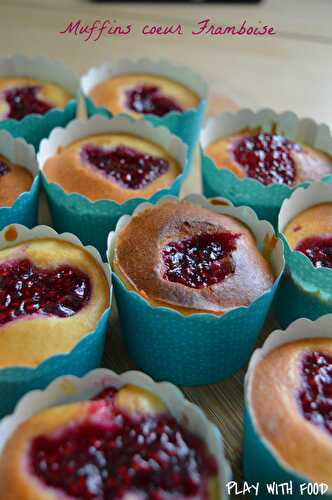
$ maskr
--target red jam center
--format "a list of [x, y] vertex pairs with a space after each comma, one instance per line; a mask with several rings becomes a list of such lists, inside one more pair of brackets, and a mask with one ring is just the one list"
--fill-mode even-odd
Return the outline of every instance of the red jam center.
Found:
[[91, 399], [91, 400], [96, 401], [101, 400], [112, 401], [114, 397], [118, 391], [119, 390], [114, 387], [110, 386], [108, 386]]
[[[92, 417], [83, 423], [69, 427], [54, 435], [36, 437], [32, 443], [30, 453], [30, 462], [33, 473], [48, 486], [59, 489], [71, 497], [82, 499], [109, 500], [123, 499], [127, 493], [144, 494], [143, 498], [151, 500], [163, 500], [172, 495], [176, 498], [180, 497], [208, 499], [207, 478], [217, 475], [217, 463], [209, 453], [203, 441], [185, 430], [171, 415], [165, 414], [154, 416], [148, 415], [130, 416], [117, 410], [111, 403], [93, 401], [89, 412]], [[101, 409], [103, 417], [97, 416]]]
[[91, 165], [113, 178], [115, 182], [128, 189], [142, 189], [155, 180], [166, 173], [169, 168], [169, 163], [164, 159], [145, 154], [126, 146], [119, 146], [109, 149], [99, 147], [92, 145], [87, 145], [82, 148], [81, 155], [82, 161]]
[[42, 100], [38, 97], [38, 93], [40, 90], [40, 86], [24, 86], [10, 89], [4, 92], [5, 99], [9, 107], [7, 118], [12, 118], [18, 120], [20, 120], [26, 116], [33, 113], [40, 114], [44, 114], [54, 107]]
[[228, 232], [213, 233], [215, 234], [204, 233], [187, 238], [182, 240], [170, 242], [162, 248], [162, 255], [165, 269], [163, 278], [170, 281], [179, 283], [192, 288], [203, 288], [220, 282], [235, 271], [235, 266], [231, 254], [236, 248], [236, 241], [239, 235]]
[[313, 264], [316, 268], [325, 267], [332, 268], [332, 236], [315, 236], [306, 238], [297, 245], [296, 250], [303, 253], [311, 260]]
[[159, 87], [151, 85], [140, 85], [126, 92], [126, 104], [129, 109], [138, 113], [147, 114], [152, 114], [160, 117], [172, 111], [182, 112], [183, 111], [179, 104], [169, 97], [162, 94]]
[[0, 160], [0, 177], [5, 175], [5, 174], [9, 173], [10, 169], [10, 168], [7, 163], [2, 160]]
[[322, 427], [332, 434], [332, 356], [318, 352], [311, 352], [304, 356], [302, 362], [302, 373], [303, 381], [299, 396], [302, 409], [305, 418], [315, 425]]
[[68, 266], [62, 266], [50, 271], [38, 268], [27, 259], [0, 265], [0, 325], [25, 316], [35, 314], [53, 315], [64, 318], [74, 315], [88, 303], [91, 293], [91, 286], [89, 277], [78, 269], [74, 269]]
[[254, 178], [265, 185], [275, 183], [280, 184], [293, 185], [296, 177], [296, 170], [295, 163], [291, 155], [291, 151], [301, 151], [300, 146], [292, 142], [280, 135], [265, 133], [262, 132], [253, 136], [249, 136], [245, 137], [236, 144], [233, 150], [233, 154], [237, 163], [241, 165], [245, 171], [248, 177]]

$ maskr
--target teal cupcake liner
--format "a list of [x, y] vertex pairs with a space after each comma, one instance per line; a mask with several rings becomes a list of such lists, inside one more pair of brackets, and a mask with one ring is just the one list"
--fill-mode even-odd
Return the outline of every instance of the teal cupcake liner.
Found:
[[[0, 369], [0, 391], [1, 395], [0, 408], [0, 418], [13, 411], [18, 400], [27, 392], [36, 389], [43, 389], [56, 378], [63, 375], [72, 375], [81, 376], [100, 365], [103, 353], [105, 336], [107, 329], [112, 297], [112, 286], [109, 268], [103, 263], [99, 254], [94, 247], [85, 248], [103, 268], [110, 286], [110, 306], [104, 312], [98, 322], [96, 329], [83, 337], [70, 352], [55, 355], [48, 358], [34, 368], [19, 366], [8, 367]], [[7, 228], [0, 232], [0, 249], [10, 247], [27, 240], [49, 237], [64, 240], [82, 246], [78, 238], [68, 233], [59, 235], [52, 229], [46, 226], [37, 226], [31, 230], [18, 224], [11, 227], [17, 234], [16, 240], [7, 241], [6, 236]]]
[[[140, 203], [147, 201], [143, 198], [134, 198], [120, 204], [112, 200], [102, 200], [92, 201], [78, 193], [67, 194], [60, 185], [49, 183], [42, 172], [42, 183], [47, 196], [54, 226], [58, 232], [66, 231], [75, 233], [84, 244], [91, 244], [97, 248], [104, 257], [107, 246], [107, 237], [109, 232], [114, 229], [119, 218], [125, 214], [131, 214]], [[166, 195], [178, 195], [183, 182], [188, 174], [190, 165], [187, 156], [187, 148], [177, 137], [173, 135], [164, 127], [155, 127], [144, 120], [137, 120], [124, 116], [120, 116], [109, 119], [97, 115], [87, 120], [74, 120], [65, 128], [58, 128], [53, 131], [48, 139], [42, 142], [38, 156], [41, 172], [47, 158], [55, 154], [59, 146], [65, 146], [81, 138], [96, 134], [116, 132], [131, 133], [161, 145], [177, 159], [182, 168], [182, 172], [169, 187], [158, 191], [148, 200], [153, 204]]]
[[108, 386], [119, 388], [129, 384], [144, 388], [159, 397], [167, 407], [174, 418], [190, 432], [202, 439], [217, 463], [217, 473], [219, 488], [218, 499], [228, 500], [227, 485], [231, 478], [231, 470], [228, 462], [225, 457], [222, 434], [218, 428], [210, 421], [199, 407], [188, 401], [177, 387], [167, 382], [156, 383], [144, 373], [136, 371], [128, 371], [119, 375], [108, 369], [97, 369], [88, 373], [82, 378], [68, 376], [57, 378], [44, 391], [33, 391], [25, 395], [18, 403], [13, 413], [0, 422], [0, 452], [1, 454], [8, 440], [22, 422], [41, 411], [60, 405], [89, 400]]
[[[281, 208], [279, 218], [279, 229], [280, 237], [284, 242], [286, 270], [276, 297], [275, 308], [279, 323], [284, 327], [296, 319], [303, 317], [309, 318], [313, 320], [319, 318], [322, 314], [332, 313], [332, 269], [326, 268], [316, 268], [305, 254], [291, 249], [282, 233], [288, 223], [298, 214], [308, 208], [318, 204], [328, 202], [332, 203], [332, 185], [319, 182], [314, 182], [307, 188], [298, 188], [289, 199], [284, 202]], [[291, 301], [292, 307], [287, 306]]]
[[[288, 327], [286, 331], [277, 330], [270, 335], [261, 349], [256, 350], [251, 359], [245, 381], [244, 435], [243, 467], [244, 471], [244, 479], [250, 483], [259, 485], [258, 495], [252, 496], [260, 500], [269, 500], [273, 498], [291, 498], [295, 500], [317, 498], [332, 499], [332, 491], [323, 494], [313, 495], [314, 482], [302, 476], [281, 461], [271, 446], [260, 436], [253, 419], [247, 397], [247, 385], [250, 374], [260, 359], [275, 347], [298, 339], [320, 337], [332, 337], [331, 327], [332, 315], [326, 315], [314, 322], [304, 319], [297, 320]], [[273, 494], [268, 491], [274, 483], [280, 485], [287, 483], [292, 485], [292, 494], [282, 494], [279, 485], [279, 494]]]
[[[213, 383], [231, 376], [246, 363], [253, 349], [275, 294], [284, 265], [282, 243], [274, 235], [273, 229], [268, 222], [259, 220], [251, 209], [246, 207], [220, 206], [212, 206], [200, 195], [192, 195], [186, 199], [217, 212], [232, 215], [245, 223], [255, 234], [260, 251], [268, 255], [276, 277], [273, 287], [248, 306], [236, 308], [222, 315], [198, 313], [186, 316], [171, 308], [165, 307], [153, 307], [137, 292], [128, 290], [117, 275], [113, 274], [114, 287], [124, 339], [129, 355], [138, 367], [160, 381], [166, 379], [176, 384], [191, 386]], [[114, 245], [118, 231], [131, 219], [127, 216], [122, 218], [118, 223], [116, 231], [109, 236], [108, 251], [109, 262], [112, 262]], [[152, 205], [142, 204], [134, 213]]]
[[[292, 188], [281, 184], [271, 184], [266, 186], [254, 179], [237, 177], [231, 170], [218, 168], [213, 161], [204, 154], [203, 150], [210, 144], [222, 137], [231, 135], [247, 129], [254, 129], [260, 127], [267, 132], [275, 131], [296, 142], [301, 142], [310, 146], [326, 152], [332, 155], [332, 139], [329, 129], [326, 125], [317, 124], [310, 118], [299, 119], [293, 112], [276, 113], [270, 109], [264, 109], [256, 113], [246, 108], [236, 113], [223, 113], [219, 117], [210, 119], [206, 127], [201, 133], [201, 157], [204, 194], [208, 197], [221, 196], [228, 198], [236, 205], [246, 205], [254, 209], [258, 217], [270, 221], [276, 228], [280, 208], [284, 200], [290, 197], [297, 187], [307, 187], [310, 183], [302, 183]], [[332, 182], [332, 174], [321, 180], [325, 182]]]
[[91, 100], [88, 96], [94, 86], [103, 81], [119, 74], [141, 73], [163, 76], [179, 82], [195, 91], [201, 98], [200, 104], [194, 109], [187, 110], [183, 112], [171, 112], [163, 117], [158, 117], [151, 114], [144, 115], [144, 118], [155, 126], [163, 126], [169, 129], [171, 133], [177, 135], [188, 147], [189, 161], [191, 165], [196, 144], [199, 138], [200, 130], [202, 125], [207, 104], [207, 84], [200, 76], [194, 73], [186, 67], [182, 66], [176, 66], [166, 61], [153, 61], [146, 59], [141, 59], [137, 61], [123, 60], [116, 63], [107, 63], [99, 67], [92, 68], [81, 78], [81, 88], [84, 96], [85, 96], [88, 113], [94, 114], [97, 110], [106, 116], [113, 116], [106, 108], [96, 108]]
[[[78, 80], [71, 70], [59, 61], [53, 61], [45, 57], [29, 57], [20, 55], [0, 59], [0, 76], [6, 77], [10, 76], [14, 77], [23, 76], [54, 82], [64, 87], [70, 93], [74, 96], [78, 96], [79, 88], [79, 84]], [[55, 108], [43, 115], [33, 114], [27, 116], [21, 120], [11, 119], [0, 120], [0, 129], [6, 130], [14, 137], [21, 137], [31, 144], [38, 150], [41, 140], [49, 135], [52, 129], [58, 126], [64, 126], [71, 120], [75, 118], [77, 109], [77, 102], [74, 97], [63, 110]]]
[[38, 201], [39, 187], [39, 171], [34, 148], [22, 139], [15, 139], [6, 131], [0, 129], [0, 154], [15, 164], [25, 167], [34, 177], [32, 185], [29, 191], [21, 193], [11, 207], [0, 207], [0, 230], [10, 224], [17, 223], [22, 224], [30, 228], [37, 224]]
[[63, 127], [76, 117], [77, 105], [77, 101], [72, 99], [63, 110], [55, 109], [51, 110], [44, 115], [30, 115], [19, 121], [11, 119], [9, 120], [0, 121], [0, 129], [8, 131], [13, 137], [17, 137], [25, 139], [28, 143], [33, 145], [36, 151], [38, 151], [40, 143], [44, 138], [48, 137], [51, 131], [56, 127]]

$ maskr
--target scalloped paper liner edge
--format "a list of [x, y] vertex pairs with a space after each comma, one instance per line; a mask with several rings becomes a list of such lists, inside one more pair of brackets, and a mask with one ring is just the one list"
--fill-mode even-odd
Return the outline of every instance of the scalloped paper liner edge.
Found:
[[[319, 124], [310, 118], [299, 118], [293, 111], [286, 111], [281, 113], [277, 113], [273, 110], [269, 108], [265, 108], [256, 112], [255, 111], [245, 108], [237, 112], [225, 112], [208, 120], [206, 126], [202, 129], [200, 137], [201, 153], [207, 157], [218, 173], [220, 170], [212, 159], [205, 154], [205, 148], [210, 144], [221, 138], [237, 133], [249, 128], [254, 128], [261, 127], [263, 131], [269, 132], [275, 128], [277, 133], [281, 133], [291, 140], [303, 143], [332, 155], [332, 138], [330, 128], [325, 124]], [[247, 185], [249, 190], [251, 184], [265, 191], [273, 190], [277, 192], [284, 191], [290, 195], [296, 186], [291, 187], [281, 184], [270, 184], [266, 186], [255, 179], [247, 177], [240, 178], [228, 169], [221, 169], [227, 171], [235, 181]], [[324, 175], [323, 179], [329, 177]], [[308, 182], [304, 182], [300, 184], [305, 184]]]
[[13, 164], [23, 166], [33, 175], [34, 179], [39, 173], [37, 158], [34, 148], [31, 144], [27, 143], [23, 138], [14, 138], [10, 133], [5, 130], [0, 130], [0, 154], [12, 162]]
[[[189, 201], [193, 203], [215, 212], [232, 216], [243, 222], [254, 234], [258, 242], [258, 246], [262, 251], [266, 244], [266, 240], [270, 241], [275, 237], [277, 242], [272, 251], [269, 259], [275, 275], [275, 281], [279, 279], [284, 269], [284, 264], [283, 243], [276, 237], [274, 229], [268, 221], [260, 220], [252, 209], [245, 206], [235, 207], [227, 199], [228, 205], [212, 205], [207, 198], [199, 194], [190, 194], [180, 201]], [[135, 215], [151, 207], [165, 203], [171, 200], [180, 200], [173, 196], [165, 196], [154, 205], [148, 202], [140, 204], [134, 211], [132, 215], [124, 215], [120, 218], [114, 231], [111, 231], [108, 236], [107, 247], [107, 255], [108, 263], [111, 265], [113, 259], [115, 242], [118, 234], [129, 222]], [[129, 291], [135, 294], [145, 300], [139, 293], [134, 290]], [[230, 312], [234, 311], [235, 308], [227, 312], [222, 316], [226, 316]], [[249, 308], [252, 304], [242, 307]], [[156, 306], [156, 308], [164, 308], [161, 306]], [[257, 300], [261, 299], [262, 295], [256, 299]], [[270, 289], [264, 293], [270, 293]], [[172, 308], [166, 308], [173, 310]]]
[[[327, 314], [313, 321], [305, 318], [301, 318], [293, 322], [284, 330], [274, 330], [267, 338], [262, 346], [254, 351], [250, 359], [244, 382], [244, 398], [247, 401], [247, 388], [250, 377], [258, 363], [270, 352], [274, 349], [290, 342], [302, 339], [323, 337], [332, 339], [332, 332], [331, 328], [332, 318], [332, 314]], [[309, 479], [300, 474], [294, 469], [282, 461], [268, 441], [260, 435], [257, 429], [254, 417], [252, 413], [248, 402], [246, 402], [251, 419], [257, 433], [263, 443], [281, 467], [287, 471], [307, 481]]]
[[107, 386], [112, 385], [120, 387], [126, 384], [135, 384], [151, 391], [163, 400], [174, 417], [188, 429], [202, 438], [207, 445], [209, 450], [217, 460], [218, 466], [218, 475], [220, 486], [220, 498], [227, 499], [226, 484], [231, 478], [231, 471], [230, 466], [225, 457], [224, 452], [222, 435], [218, 428], [210, 421], [199, 407], [188, 401], [177, 387], [167, 382], [156, 383], [148, 376], [141, 372], [135, 371], [129, 371], [119, 375], [110, 370], [104, 369], [96, 369], [81, 378], [70, 376], [61, 377], [52, 382], [45, 390], [32, 391], [24, 396], [17, 404], [15, 411], [0, 422], [0, 453], [9, 438], [20, 424], [43, 409], [70, 402], [89, 399]]
[[74, 99], [79, 89], [79, 79], [72, 70], [59, 60], [53, 60], [44, 56], [39, 56], [31, 57], [19, 54], [17, 54], [12, 56], [0, 58], [0, 75], [8, 77], [19, 77], [24, 76], [53, 82], [62, 86], [71, 93]]
[[277, 113], [273, 110], [269, 108], [265, 108], [256, 112], [249, 109], [243, 109], [235, 113], [225, 112], [214, 118], [210, 118], [202, 131], [200, 140], [203, 150], [210, 144], [218, 139], [244, 130], [244, 129], [261, 127], [266, 132], [270, 132], [275, 127], [277, 133], [281, 133], [291, 140], [297, 141], [326, 152], [332, 155], [332, 137], [329, 127], [325, 124], [320, 124], [310, 118], [299, 118], [293, 111], [286, 111], [281, 113]]
[[142, 74], [152, 74], [165, 77], [178, 82], [195, 91], [202, 100], [206, 100], [208, 91], [207, 84], [202, 77], [187, 67], [182, 65], [176, 65], [164, 60], [155, 60], [144, 58], [136, 60], [123, 59], [113, 63], [111, 60], [100, 66], [90, 68], [82, 77], [80, 81], [82, 93], [87, 97], [91, 90], [99, 83], [117, 75], [137, 73]]
[[[103, 270], [109, 286], [109, 296], [112, 297], [112, 292], [113, 288], [112, 281], [112, 271], [110, 265], [103, 262], [100, 254], [96, 248], [90, 245], [84, 246], [77, 236], [71, 233], [65, 233], [59, 234], [51, 227], [44, 225], [35, 226], [32, 230], [20, 224], [10, 224], [0, 231], [0, 251], [5, 248], [9, 248], [25, 241], [44, 238], [51, 238], [66, 241], [82, 248], [90, 254]], [[37, 370], [45, 361], [57, 356], [65, 356], [70, 355], [80, 342], [88, 336], [95, 333], [95, 330], [85, 334], [73, 348], [70, 352], [60, 352], [53, 355], [44, 360], [38, 365], [36, 367], [32, 367], [31, 370]], [[17, 236], [14, 240], [7, 241], [6, 234], [8, 230], [12, 230], [16, 230]], [[109, 308], [105, 309], [98, 320], [98, 325], [106, 311], [111, 307], [111, 303]], [[16, 364], [12, 369], [19, 368], [26, 368]], [[0, 379], [1, 377], [1, 368], [0, 370]], [[4, 368], [5, 371], [8, 368]]]
[[[48, 138], [42, 139], [37, 157], [40, 170], [42, 173], [46, 160], [56, 154], [59, 146], [67, 146], [80, 139], [93, 135], [116, 132], [127, 133], [132, 134], [159, 145], [169, 153], [179, 164], [182, 172], [177, 176], [168, 188], [170, 188], [181, 176], [186, 174], [186, 170], [188, 166], [188, 146], [179, 138], [173, 134], [164, 126], [153, 126], [151, 123], [144, 119], [135, 120], [125, 115], [118, 115], [112, 118], [107, 118], [100, 115], [95, 115], [87, 119], [77, 119], [73, 120], [65, 127], [57, 127], [53, 129]], [[113, 200], [100, 199], [93, 202], [83, 195], [79, 193], [64, 193], [68, 195], [77, 195], [93, 203], [108, 201], [116, 202]], [[153, 193], [155, 194], [165, 189], [165, 187]], [[54, 184], [56, 185], [63, 189], [59, 184]]]

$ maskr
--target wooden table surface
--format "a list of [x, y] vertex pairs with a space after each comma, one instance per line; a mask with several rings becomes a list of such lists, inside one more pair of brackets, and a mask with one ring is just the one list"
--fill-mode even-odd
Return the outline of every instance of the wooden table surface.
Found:
[[[92, 66], [98, 65], [109, 59], [148, 57], [169, 59], [175, 63], [185, 64], [204, 75], [210, 86], [210, 98], [209, 115], [246, 106], [252, 108], [271, 107], [278, 111], [290, 109], [302, 116], [309, 116], [332, 125], [332, 64], [331, 60], [332, 44], [331, 20], [332, 16], [332, 1], [326, 0], [267, 0], [258, 5], [178, 5], [155, 2], [149, 4], [111, 3], [98, 3], [82, 0], [0, 0], [0, 40], [1, 54], [24, 53], [29, 55], [44, 54], [51, 58], [62, 59], [80, 74]], [[226, 451], [236, 479], [241, 480], [243, 369], [231, 379], [214, 385], [184, 390], [189, 399], [200, 405], [222, 430]], [[83, 24], [107, 18], [120, 24], [134, 24], [134, 32], [126, 37], [105, 37], [96, 42], [84, 42], [80, 37], [59, 35], [69, 22], [81, 19]], [[207, 18], [216, 25], [241, 25], [244, 19], [249, 24], [268, 24], [274, 27], [277, 34], [269, 37], [217, 36], [194, 36], [190, 33], [197, 28], [197, 22]], [[114, 304], [104, 361], [104, 365], [120, 372], [133, 366], [128, 359], [121, 342], [121, 330]], [[182, 24], [184, 35], [148, 37], [140, 34], [140, 27], [146, 24]], [[199, 167], [197, 163], [184, 189], [186, 193], [200, 190]], [[263, 336], [273, 330], [275, 326], [272, 316], [266, 321]]]

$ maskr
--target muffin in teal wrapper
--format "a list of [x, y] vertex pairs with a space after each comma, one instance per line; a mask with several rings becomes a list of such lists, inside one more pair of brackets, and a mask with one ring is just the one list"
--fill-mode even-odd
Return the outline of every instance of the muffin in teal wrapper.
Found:
[[[20, 397], [32, 389], [43, 389], [55, 378], [61, 375], [70, 374], [79, 376], [100, 365], [103, 351], [112, 297], [112, 287], [109, 267], [103, 264], [99, 254], [95, 248], [83, 246], [76, 236], [68, 233], [60, 235], [47, 226], [40, 226], [30, 229], [18, 224], [13, 224], [0, 231], [0, 252], [5, 249], [16, 253], [6, 253], [1, 260], [5, 290], [0, 295], [0, 327], [3, 343], [6, 335], [18, 340], [6, 341], [7, 348], [3, 352], [0, 371], [0, 388], [1, 392], [0, 413], [1, 417], [12, 411]], [[85, 259], [91, 259], [91, 268], [98, 270], [98, 281], [89, 273], [87, 282], [82, 281], [85, 275], [79, 269], [79, 264], [67, 264], [75, 257], [63, 257], [64, 264], [57, 264], [55, 275], [50, 263], [36, 264], [41, 247], [36, 251], [30, 245], [34, 243], [39, 245], [39, 240], [49, 245], [60, 243], [67, 246], [64, 252], [64, 256], [72, 247], [76, 253], [84, 250]], [[29, 336], [28, 326], [30, 320], [35, 320], [33, 330], [37, 331], [36, 323], [44, 321], [44, 335], [33, 333], [40, 339], [35, 342]], [[83, 316], [76, 316], [81, 311], [85, 314], [94, 315], [95, 321], [88, 319], [86, 325], [95, 324], [95, 329], [85, 334], [79, 322], [83, 320]], [[97, 291], [93, 288], [103, 282], [102, 296], [106, 307], [101, 306], [99, 315], [94, 302]], [[48, 320], [52, 323], [52, 329], [57, 319], [57, 346], [48, 347], [51, 330], [47, 331]], [[11, 272], [21, 284], [21, 288], [12, 289]], [[48, 289], [43, 279], [45, 272], [52, 273], [46, 278], [54, 284]], [[73, 341], [63, 336], [64, 328], [68, 328], [68, 334], [76, 333]], [[52, 296], [58, 305], [56, 313], [52, 308]], [[75, 297], [70, 300], [70, 288], [74, 285]], [[62, 345], [73, 345], [64, 352], [60, 351]], [[63, 285], [67, 287], [64, 296], [60, 296]], [[80, 297], [82, 298], [82, 306], [77, 305]], [[20, 349], [15, 348], [15, 342], [19, 343]], [[14, 248], [21, 244], [20, 251]], [[30, 285], [35, 293], [29, 292]], [[48, 357], [48, 352], [56, 352]], [[66, 321], [72, 322], [67, 326]], [[54, 267], [54, 256], [52, 262]]]
[[[130, 117], [120, 116], [109, 119], [97, 115], [85, 121], [81, 120], [72, 121], [66, 128], [58, 128], [53, 131], [50, 136], [41, 143], [38, 159], [42, 174], [42, 181], [47, 197], [52, 216], [54, 226], [58, 232], [68, 231], [75, 233], [84, 244], [93, 244], [104, 257], [107, 246], [107, 237], [109, 232], [114, 229], [119, 218], [125, 214], [131, 214], [139, 204], [147, 200], [154, 203], [166, 195], [178, 195], [183, 182], [188, 175], [189, 165], [187, 154], [187, 147], [180, 139], [173, 135], [164, 127], [155, 127], [145, 120], [135, 120]], [[179, 167], [179, 174], [175, 176], [161, 188], [152, 189], [151, 194], [144, 197], [136, 197], [134, 189], [130, 190], [130, 198], [122, 202], [116, 201], [110, 197], [106, 199], [92, 199], [77, 192], [67, 192], [58, 184], [54, 182], [49, 182], [43, 170], [48, 159], [53, 157], [57, 152], [59, 147], [65, 147], [77, 141], [94, 136], [100, 136], [106, 134], [123, 134], [132, 136], [137, 139], [150, 142], [174, 159]], [[111, 185], [118, 190], [122, 185], [111, 175], [106, 174], [105, 184]], [[98, 174], [98, 182], [104, 182], [104, 173]], [[84, 175], [90, 173], [90, 165], [83, 165], [87, 170]], [[147, 182], [147, 189], [156, 184]], [[158, 183], [162, 176], [153, 180]], [[145, 193], [144, 189], [139, 189], [139, 193]], [[68, 168], [68, 176], [72, 175]], [[111, 147], [106, 151], [112, 151]]]
[[[295, 143], [295, 151], [298, 144], [314, 149], [318, 154], [327, 159], [326, 169], [321, 177], [326, 182], [332, 182], [331, 160], [332, 150], [332, 140], [329, 128], [325, 125], [319, 124], [308, 118], [300, 119], [292, 112], [286, 112], [278, 114], [269, 109], [264, 109], [256, 113], [247, 109], [234, 113], [223, 113], [218, 117], [210, 119], [201, 134], [201, 156], [204, 194], [209, 197], [222, 196], [229, 199], [236, 205], [247, 205], [254, 209], [258, 217], [270, 221], [276, 228], [279, 210], [284, 200], [289, 197], [298, 186], [307, 186], [309, 182], [301, 182], [297, 180], [298, 174], [298, 165], [291, 159], [295, 170], [291, 177], [288, 166], [282, 164], [275, 174], [275, 181], [266, 185], [255, 178], [241, 177], [233, 170], [237, 164], [237, 159], [233, 160], [234, 150], [230, 154], [227, 148], [222, 154], [228, 157], [226, 168], [217, 168], [215, 162], [204, 153], [206, 148], [220, 139], [241, 134], [245, 136], [248, 131], [258, 130], [263, 133], [279, 135]], [[317, 164], [313, 164], [309, 170], [304, 163], [303, 175], [310, 180], [320, 180], [314, 177]], [[285, 142], [285, 155], [291, 146]], [[284, 175], [283, 183], [279, 183]], [[279, 155], [278, 150], [273, 154]], [[229, 169], [232, 161], [233, 168]], [[237, 140], [233, 144], [240, 144]], [[299, 150], [299, 155], [303, 154]], [[278, 144], [275, 144], [277, 150]]]
[[33, 146], [28, 144], [22, 139], [14, 139], [8, 132], [0, 130], [0, 182], [2, 182], [2, 189], [0, 189], [0, 230], [9, 224], [18, 223], [31, 228], [37, 224], [39, 181], [39, 171], [35, 152]]
[[[81, 78], [81, 88], [86, 100], [87, 109], [89, 114], [93, 114], [97, 110], [95, 105], [104, 107], [104, 111], [99, 107], [99, 111], [110, 114], [127, 113], [135, 117], [142, 116], [156, 126], [165, 126], [174, 134], [181, 138], [189, 147], [189, 160], [191, 161], [203, 121], [207, 103], [207, 84], [201, 77], [186, 67], [174, 65], [167, 61], [154, 61], [146, 59], [134, 60], [121, 60], [117, 62], [110, 62], [98, 67], [92, 68]], [[138, 87], [147, 87], [155, 94], [158, 82], [152, 81], [145, 85], [140, 82], [147, 76], [158, 77], [175, 82], [182, 85], [190, 91], [195, 93], [199, 100], [195, 105], [186, 108], [181, 111], [174, 109], [167, 112], [167, 96], [142, 95], [142, 100], [146, 104], [151, 97], [151, 113], [146, 110], [140, 113], [125, 105], [126, 93], [136, 86], [134, 82], [122, 82], [119, 87], [119, 92], [124, 94], [118, 97], [118, 103], [114, 102], [114, 107], [112, 111], [100, 102], [94, 104], [90, 95], [92, 90], [100, 83], [115, 77], [132, 75], [140, 78]], [[156, 109], [154, 115], [153, 106], [155, 102], [164, 108], [160, 110]], [[137, 102], [144, 110], [144, 103]], [[164, 93], [167, 95], [167, 87]]]
[[[318, 413], [322, 407], [317, 399], [316, 405], [312, 404], [312, 413], [303, 414], [302, 405], [306, 377], [310, 380], [311, 370], [316, 370], [320, 365], [325, 374], [332, 369], [324, 365], [323, 356], [319, 351], [320, 358], [318, 366], [315, 358], [313, 363], [301, 367], [301, 357], [310, 357], [316, 354], [309, 351], [316, 349], [326, 350], [331, 359], [332, 338], [331, 325], [332, 315], [326, 315], [315, 321], [300, 319], [291, 324], [285, 331], [278, 330], [272, 333], [261, 348], [256, 350], [251, 359], [245, 381], [244, 438], [243, 466], [244, 470], [244, 480], [252, 484], [259, 484], [258, 494], [251, 497], [264, 500], [275, 497], [279, 498], [308, 499], [314, 497], [332, 499], [332, 487], [330, 461], [324, 465], [319, 462], [325, 455], [327, 448], [319, 448], [324, 442], [327, 446], [330, 441], [328, 432], [322, 423], [323, 417], [318, 418]], [[261, 426], [264, 415], [270, 424], [269, 428]], [[271, 387], [270, 383], [275, 373], [277, 387]], [[280, 405], [289, 405], [288, 411], [278, 410]], [[284, 438], [283, 456], [280, 455], [279, 447]], [[309, 460], [307, 442], [310, 450], [309, 455], [315, 453], [315, 459]], [[315, 398], [315, 390], [309, 391], [307, 396]], [[315, 377], [322, 378], [323, 372], [315, 371]], [[296, 448], [297, 465], [295, 467], [293, 452]], [[275, 400], [275, 393], [280, 394], [281, 402]], [[275, 434], [281, 435], [281, 441], [275, 440]], [[267, 404], [270, 405], [268, 419], [266, 413]], [[267, 401], [263, 414], [261, 409], [266, 403], [262, 399]], [[288, 428], [288, 418], [292, 426]], [[266, 436], [267, 428], [270, 434]], [[265, 367], [262, 368], [265, 359]]]
[[[242, 222], [255, 234], [258, 250], [264, 255], [271, 265], [274, 277], [273, 285], [247, 306], [235, 307], [222, 314], [217, 314], [210, 312], [186, 312], [186, 308], [177, 308], [161, 304], [153, 300], [147, 300], [145, 291], [138, 293], [130, 284], [117, 266], [113, 274], [113, 281], [125, 343], [130, 357], [138, 367], [158, 379], [167, 379], [177, 384], [191, 386], [212, 383], [231, 376], [247, 361], [254, 346], [274, 296], [284, 265], [282, 243], [275, 236], [272, 226], [267, 221], [259, 221], [253, 211], [247, 207], [237, 207], [222, 205], [212, 205], [204, 198], [198, 195], [192, 195], [185, 199], [191, 204], [206, 208], [215, 213], [229, 215]], [[117, 238], [135, 216], [152, 207], [148, 204], [142, 204], [134, 213], [132, 217], [126, 216], [120, 219], [115, 232], [109, 234], [108, 257], [110, 263], [114, 263]], [[137, 255], [138, 251], [144, 255], [147, 251], [143, 248], [137, 249], [134, 242], [130, 255]], [[158, 205], [170, 202], [175, 202], [174, 198], [163, 198]], [[159, 270], [159, 264], [153, 263], [154, 268]], [[160, 229], [162, 235], [167, 229]]]
[[[64, 126], [76, 116], [77, 106], [76, 98], [79, 92], [79, 87], [78, 80], [74, 73], [60, 61], [53, 61], [45, 57], [29, 57], [20, 55], [0, 59], [0, 82], [2, 78], [13, 79], [13, 89], [23, 88], [27, 91], [36, 87], [34, 81], [41, 81], [47, 84], [53, 84], [57, 85], [64, 90], [69, 100], [60, 108], [55, 107], [48, 110], [46, 109], [23, 116], [26, 112], [24, 110], [26, 105], [25, 100], [30, 98], [24, 94], [16, 96], [16, 107], [20, 104], [18, 100], [22, 101], [21, 108], [15, 107], [7, 118], [3, 116], [4, 112], [2, 109], [0, 120], [0, 128], [8, 131], [13, 137], [21, 137], [38, 149], [40, 142], [43, 138], [48, 136], [52, 129], [58, 126]], [[33, 106], [38, 110], [39, 101]], [[18, 79], [24, 79], [25, 84]], [[23, 118], [19, 118], [22, 114]], [[4, 81], [2, 85], [4, 88]]]
[[[332, 226], [329, 231], [324, 218], [324, 213], [320, 211], [320, 207], [332, 205], [332, 185], [319, 182], [311, 184], [307, 189], [301, 188], [297, 189], [289, 199], [283, 203], [279, 216], [279, 233], [284, 242], [286, 267], [286, 271], [276, 295], [275, 308], [278, 320], [282, 327], [286, 327], [293, 321], [299, 318], [304, 317], [314, 320], [325, 314], [332, 313], [332, 267], [325, 267], [324, 262], [318, 262], [316, 267], [307, 254], [294, 249], [294, 242], [300, 245], [304, 243], [307, 238], [323, 236], [326, 240], [325, 248], [322, 249], [323, 254], [318, 255], [323, 259], [327, 259], [326, 265], [329, 265], [328, 259], [331, 254], [329, 239], [329, 234], [332, 242]], [[308, 222], [299, 223], [295, 222], [306, 210], [318, 210], [320, 212], [308, 212]], [[285, 235], [287, 225], [289, 228], [288, 237], [296, 238], [292, 244], [293, 250]], [[320, 242], [312, 241], [313, 249], [307, 249], [313, 253], [315, 259], [315, 251], [321, 251], [314, 247]], [[327, 222], [329, 218], [327, 214]]]

